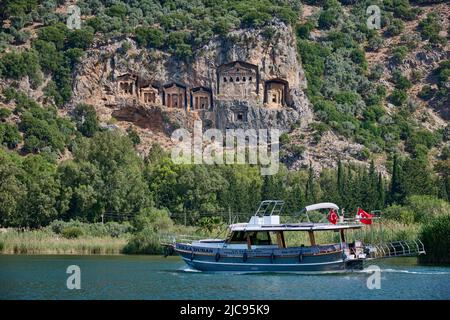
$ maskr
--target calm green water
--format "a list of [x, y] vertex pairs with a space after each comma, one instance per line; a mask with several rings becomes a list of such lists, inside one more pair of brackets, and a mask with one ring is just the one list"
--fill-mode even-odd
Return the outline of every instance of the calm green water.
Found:
[[[419, 266], [414, 258], [398, 258], [377, 263], [381, 270], [381, 289], [368, 290], [366, 284], [369, 273], [356, 273], [324, 275], [276, 274], [214, 274], [189, 271], [179, 257], [166, 258], [150, 256], [10, 256], [0, 255], [0, 299], [450, 299], [450, 267], [441, 267]], [[67, 277], [66, 270], [69, 265], [78, 265], [81, 270], [81, 290], [69, 290], [66, 286]]]

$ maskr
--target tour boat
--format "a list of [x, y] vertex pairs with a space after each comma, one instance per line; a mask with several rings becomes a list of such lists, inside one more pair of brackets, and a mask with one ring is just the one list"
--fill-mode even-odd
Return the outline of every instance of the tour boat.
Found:
[[[306, 214], [307, 222], [291, 223], [280, 223], [280, 215], [284, 202], [277, 200], [262, 201], [257, 211], [248, 223], [229, 224], [229, 233], [226, 239], [206, 239], [188, 242], [182, 241], [176, 241], [165, 245], [173, 252], [179, 254], [186, 264], [193, 269], [210, 272], [226, 271], [231, 272], [339, 272], [351, 270], [362, 269], [365, 261], [373, 259], [394, 256], [409, 256], [425, 254], [424, 246], [420, 240], [410, 241], [401, 241], [376, 245], [364, 245], [362, 241], [355, 240], [350, 243], [345, 240], [347, 231], [362, 229], [366, 224], [361, 223], [362, 218], [344, 219], [343, 214], [339, 215], [339, 207], [332, 203], [320, 203], [307, 206], [300, 212]], [[304, 237], [310, 241], [307, 245], [303, 244], [290, 247], [287, 243], [285, 236], [288, 232], [304, 232], [309, 235]], [[320, 244], [316, 242], [317, 232], [335, 231], [340, 242], [328, 244]], [[329, 210], [328, 220], [333, 222], [310, 222], [308, 213], [317, 210]]]

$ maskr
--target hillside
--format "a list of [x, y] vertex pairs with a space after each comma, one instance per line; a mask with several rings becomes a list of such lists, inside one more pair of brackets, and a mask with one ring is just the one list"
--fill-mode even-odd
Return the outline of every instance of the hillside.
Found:
[[[5, 217], [19, 211], [38, 192], [41, 197], [35, 208], [44, 213], [33, 224], [46, 224], [56, 216], [67, 218], [80, 216], [93, 221], [104, 211], [134, 212], [153, 205], [176, 211], [225, 211], [231, 197], [239, 193], [239, 203], [249, 210], [259, 197], [285, 197], [295, 204], [332, 197], [351, 208], [366, 200], [372, 209], [394, 204], [405, 204], [410, 195], [423, 194], [447, 199], [450, 195], [450, 96], [449, 3], [445, 1], [407, 0], [362, 1], [336, 0], [299, 0], [155, 1], [75, 1], [81, 11], [81, 29], [67, 28], [69, 6], [76, 3], [62, 0], [32, 1], [6, 0], [0, 9], [0, 135], [3, 182], [0, 195], [8, 205], [3, 208]], [[277, 176], [261, 178], [251, 168], [179, 168], [165, 162], [172, 143], [170, 136], [178, 128], [192, 129], [195, 120], [201, 120], [204, 128], [233, 129], [253, 129], [276, 128], [281, 130], [281, 159], [284, 165]], [[380, 29], [368, 29], [366, 8], [377, 4], [381, 11]], [[181, 200], [181, 190], [192, 190], [186, 200]], [[22, 190], [24, 198], [12, 196], [16, 190]], [[230, 194], [221, 194], [221, 188], [228, 188]], [[38, 189], [33, 183], [42, 178]]]

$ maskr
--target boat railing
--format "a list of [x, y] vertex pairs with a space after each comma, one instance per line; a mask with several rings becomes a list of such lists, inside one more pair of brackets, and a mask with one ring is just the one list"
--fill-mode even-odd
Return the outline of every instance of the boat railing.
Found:
[[276, 215], [280, 215], [282, 214], [284, 205], [284, 201], [280, 200], [264, 200], [263, 202], [262, 200], [255, 214], [255, 216], [261, 216], [259, 217], [270, 215], [268, 216]]
[[426, 254], [425, 248], [423, 242], [419, 239], [414, 240], [403, 240], [386, 243], [383, 243], [369, 246], [369, 251], [370, 257], [375, 258], [397, 257], [404, 256], [415, 256], [419, 255]]
[[177, 234], [161, 234], [159, 237], [159, 243], [163, 245], [172, 245], [178, 242], [183, 243], [188, 243], [194, 241], [204, 239], [200, 236], [197, 236]]

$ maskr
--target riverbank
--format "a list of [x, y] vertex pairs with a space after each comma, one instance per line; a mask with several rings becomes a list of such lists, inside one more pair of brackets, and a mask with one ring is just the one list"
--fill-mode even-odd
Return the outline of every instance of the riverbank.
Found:
[[[14, 229], [3, 229], [0, 233], [0, 254], [60, 255], [107, 255], [130, 254], [145, 254], [156, 255], [165, 253], [164, 252], [159, 240], [162, 235], [150, 229], [145, 229], [138, 232], [134, 232], [118, 224], [114, 225], [114, 230], [123, 229], [123, 232], [111, 232], [111, 225], [103, 226], [99, 224], [90, 224], [75, 222], [67, 223], [61, 227], [59, 221], [48, 227], [36, 230], [28, 230], [22, 231]], [[394, 221], [386, 221], [381, 225], [375, 224], [372, 228], [368, 227], [358, 232], [352, 232], [348, 234], [348, 241], [360, 239], [367, 243], [378, 243], [399, 240], [416, 239], [419, 235], [419, 224], [408, 225]], [[199, 232], [197, 228], [173, 225], [169, 231], [173, 234], [181, 234], [200, 238], [217, 237], [219, 233], [221, 238], [227, 233], [225, 224], [212, 232]], [[299, 245], [308, 243], [309, 239], [306, 233], [292, 232], [285, 235], [289, 245]], [[339, 235], [333, 232], [324, 232], [317, 235], [317, 241], [321, 243], [328, 243], [339, 242]]]

